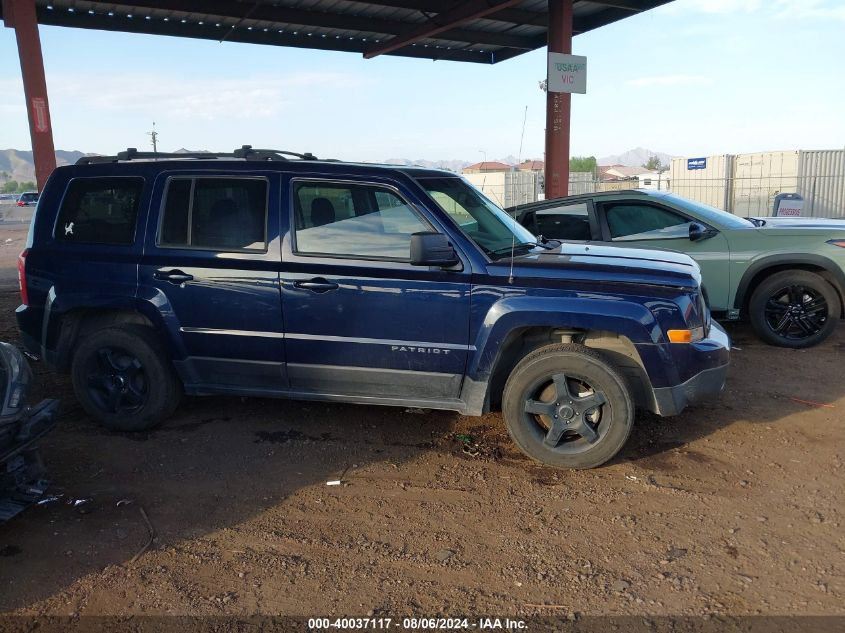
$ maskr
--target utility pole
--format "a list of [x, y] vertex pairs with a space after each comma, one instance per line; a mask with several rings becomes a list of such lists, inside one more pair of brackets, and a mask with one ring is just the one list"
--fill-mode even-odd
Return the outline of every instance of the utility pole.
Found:
[[151, 143], [153, 148], [153, 152], [157, 154], [157, 142], [158, 134], [155, 128], [155, 122], [152, 123], [153, 128], [151, 132], [147, 132], [147, 135], [151, 137]]

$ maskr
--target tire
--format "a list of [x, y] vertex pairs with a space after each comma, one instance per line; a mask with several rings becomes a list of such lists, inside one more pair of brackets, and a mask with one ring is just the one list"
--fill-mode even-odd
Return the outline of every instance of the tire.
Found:
[[749, 317], [752, 327], [759, 338], [771, 345], [792, 348], [807, 348], [817, 345], [830, 336], [836, 327], [840, 314], [840, 300], [834, 287], [818, 274], [801, 270], [790, 270], [777, 273], [767, 278], [754, 290], [749, 303]]
[[597, 467], [615, 456], [628, 439], [634, 420], [634, 404], [626, 382], [616, 369], [598, 352], [579, 344], [557, 344], [547, 346], [530, 353], [518, 363], [507, 380], [503, 394], [503, 413], [506, 425], [513, 441], [529, 457], [546, 465], [562, 468], [584, 469]]
[[73, 386], [77, 398], [85, 410], [105, 427], [118, 431], [141, 431], [151, 429], [170, 416], [179, 404], [182, 392], [181, 385], [163, 348], [150, 328], [136, 325], [128, 325], [103, 329], [86, 336], [79, 344], [73, 355], [71, 370]]

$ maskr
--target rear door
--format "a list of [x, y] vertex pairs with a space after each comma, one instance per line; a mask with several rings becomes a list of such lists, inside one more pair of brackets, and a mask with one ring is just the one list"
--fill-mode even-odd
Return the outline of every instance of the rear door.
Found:
[[601, 233], [590, 202], [582, 200], [575, 202], [563, 203], [528, 212], [522, 220], [522, 224], [537, 236], [570, 242], [589, 241], [600, 238]]
[[279, 241], [278, 237], [279, 175], [273, 172], [245, 175], [240, 173], [186, 171], [159, 175], [152, 200], [162, 200], [160, 209], [152, 210], [146, 245], [139, 272], [139, 291], [141, 298], [154, 303], [166, 321], [169, 335], [179, 357], [175, 362], [187, 387], [200, 391], [205, 388], [260, 392], [286, 387], [282, 318], [279, 288]]
[[[143, 227], [152, 184], [140, 177], [90, 176], [65, 179], [66, 170], [51, 177], [48, 194], [34, 215], [31, 227], [26, 267], [29, 306], [19, 308], [18, 317], [22, 330], [35, 340], [33, 345], [42, 345], [55, 350], [60, 332], [61, 319], [54, 319], [53, 315], [77, 308], [132, 309], [137, 287], [137, 271], [143, 245]], [[58, 206], [57, 215], [51, 212]]]
[[457, 399], [467, 361], [470, 299], [470, 272], [467, 264], [451, 269], [412, 266], [409, 262], [411, 233], [435, 229], [412, 192], [384, 179], [322, 177], [316, 174], [290, 180], [287, 218], [291, 228], [283, 244], [282, 296], [286, 320], [286, 350], [291, 388], [299, 391], [398, 399], [402, 402]]
[[[730, 255], [728, 242], [724, 235], [696, 219], [675, 209], [649, 202], [624, 200], [606, 202], [599, 204], [604, 239], [617, 246], [676, 250], [690, 255], [700, 265], [703, 281], [713, 310], [723, 310], [727, 308], [730, 276]], [[707, 232], [706, 237], [693, 241], [690, 237], [690, 225], [694, 222], [703, 226]]]

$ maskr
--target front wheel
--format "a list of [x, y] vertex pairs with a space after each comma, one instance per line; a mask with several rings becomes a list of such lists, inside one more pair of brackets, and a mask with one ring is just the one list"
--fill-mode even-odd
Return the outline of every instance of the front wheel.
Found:
[[634, 422], [634, 406], [630, 392], [622, 376], [603, 356], [594, 350], [578, 344], [558, 344], [544, 347], [531, 353], [518, 363], [508, 379], [503, 394], [503, 415], [510, 435], [519, 448], [530, 457], [544, 464], [557, 467], [582, 469], [597, 467], [614, 457], [626, 442]]
[[764, 341], [772, 345], [793, 348], [808, 348], [820, 343], [834, 332], [840, 313], [839, 298], [834, 288], [824, 278], [812, 272], [800, 270], [790, 270], [777, 273], [766, 279], [756, 288], [749, 303], [749, 317], [755, 333]]
[[103, 329], [93, 333], [83, 339], [74, 353], [71, 370], [75, 394], [85, 410], [107, 428], [119, 431], [138, 431], [150, 429], [171, 415], [180, 401], [181, 386], [167, 357], [150, 328], [133, 325]]

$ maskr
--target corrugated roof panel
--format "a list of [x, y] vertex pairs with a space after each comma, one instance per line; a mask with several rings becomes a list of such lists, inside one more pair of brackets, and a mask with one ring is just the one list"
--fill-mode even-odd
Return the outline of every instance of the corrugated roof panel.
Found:
[[[457, 20], [444, 30], [440, 30], [448, 12], [456, 7], [465, 8], [464, 3], [457, 4], [450, 0], [388, 0], [389, 4], [347, 0], [131, 0], [113, 2], [95, 0], [36, 0], [39, 22], [50, 25], [210, 39], [227, 39], [240, 42], [346, 51], [368, 52], [378, 42], [387, 54], [493, 63], [545, 46], [548, 0], [525, 0], [481, 18]], [[590, 0], [576, 0], [574, 6], [575, 32], [585, 32], [665, 3], [670, 0], [626, 0], [635, 10], [609, 6]], [[404, 45], [390, 50], [390, 40]], [[432, 29], [423, 28], [430, 21]]]

